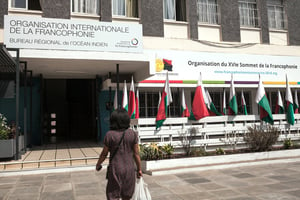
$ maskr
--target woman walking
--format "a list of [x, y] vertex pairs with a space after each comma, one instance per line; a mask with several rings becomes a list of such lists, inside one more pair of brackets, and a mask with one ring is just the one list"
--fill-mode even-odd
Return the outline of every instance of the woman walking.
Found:
[[130, 129], [129, 128], [130, 122], [130, 118], [126, 110], [122, 109], [118, 109], [113, 111], [110, 118], [110, 131], [108, 131], [104, 139], [104, 147], [99, 157], [98, 161], [96, 165], [96, 169], [99, 170], [103, 167], [101, 165], [106, 158], [109, 152], [110, 154], [109, 165], [107, 173], [107, 179], [108, 181], [106, 189], [106, 195], [108, 200], [119, 200], [120, 198], [123, 200], [130, 200], [134, 192], [135, 184], [136, 177], [140, 178], [142, 175], [140, 158], [139, 153], [138, 138], [137, 133]]

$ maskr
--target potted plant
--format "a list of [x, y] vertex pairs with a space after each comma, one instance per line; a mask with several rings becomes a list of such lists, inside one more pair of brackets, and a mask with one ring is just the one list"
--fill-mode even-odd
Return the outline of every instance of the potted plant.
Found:
[[12, 129], [9, 126], [7, 122], [7, 118], [2, 114], [0, 112], [0, 158], [6, 158], [13, 157], [14, 155], [15, 150], [14, 145], [14, 137]]

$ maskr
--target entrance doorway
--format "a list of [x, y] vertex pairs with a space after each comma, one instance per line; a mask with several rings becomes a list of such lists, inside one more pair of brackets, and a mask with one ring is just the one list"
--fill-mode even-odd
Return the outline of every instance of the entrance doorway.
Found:
[[45, 142], [55, 143], [59, 140], [60, 141], [87, 140], [95, 140], [96, 142], [97, 137], [96, 114], [95, 80], [87, 79], [46, 79], [44, 82], [44, 101], [43, 105], [44, 119], [43, 118], [44, 125], [43, 129], [44, 129]]

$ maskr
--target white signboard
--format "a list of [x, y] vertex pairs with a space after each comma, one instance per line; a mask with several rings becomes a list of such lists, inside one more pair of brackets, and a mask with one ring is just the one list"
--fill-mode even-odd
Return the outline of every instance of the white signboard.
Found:
[[[151, 51], [154, 60], [156, 58], [155, 70], [153, 70], [158, 75], [162, 72], [164, 72], [162, 64], [164, 64], [162, 59], [168, 60], [172, 65], [172, 71], [168, 72], [171, 76], [173, 74], [172, 78], [177, 78], [180, 80], [197, 80], [199, 76], [199, 72], [201, 72], [203, 79], [208, 80], [222, 81], [231, 79], [231, 73], [234, 77], [234, 80], [245, 81], [258, 81], [259, 73], [261, 76], [263, 81], [285, 81], [287, 74], [289, 81], [300, 82], [300, 57], [292, 56], [278, 56], [262, 55], [244, 54], [222, 53], [195, 52], [181, 51], [161, 51]], [[160, 65], [156, 63], [162, 63]]]
[[136, 25], [130, 24], [85, 21], [80, 21], [60, 19], [40, 18], [36, 17], [16, 16], [6, 15], [4, 19], [4, 43], [8, 48], [39, 49], [49, 49], [72, 50], [100, 51], [121, 52], [143, 52], [142, 35], [142, 26], [137, 24]]

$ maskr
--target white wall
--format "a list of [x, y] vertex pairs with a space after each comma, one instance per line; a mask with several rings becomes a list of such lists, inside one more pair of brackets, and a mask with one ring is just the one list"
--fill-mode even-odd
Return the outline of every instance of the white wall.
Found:
[[0, 29], [0, 43], [3, 43], [4, 41], [4, 30], [2, 29]]
[[241, 29], [240, 33], [241, 35], [241, 43], [255, 43], [259, 44], [261, 43], [260, 34], [260, 30], [258, 29]]
[[188, 37], [188, 26], [187, 22], [165, 22], [164, 27], [164, 37], [167, 38], [174, 38], [187, 39]]
[[270, 38], [270, 44], [281, 45], [288, 45], [287, 39], [288, 37], [286, 32], [271, 32], [270, 30], [269, 34]]
[[220, 27], [218, 26], [198, 26], [198, 38], [199, 40], [203, 40], [215, 42], [220, 42]]

